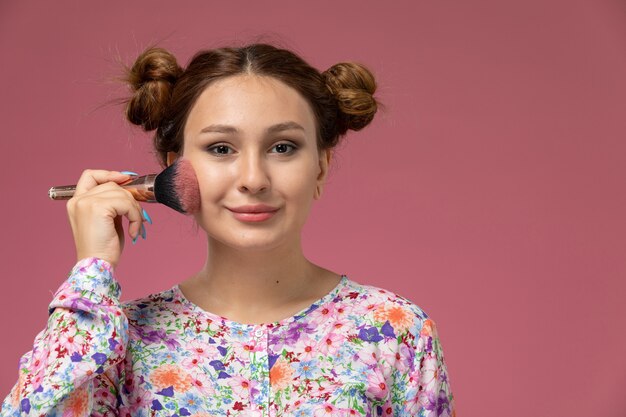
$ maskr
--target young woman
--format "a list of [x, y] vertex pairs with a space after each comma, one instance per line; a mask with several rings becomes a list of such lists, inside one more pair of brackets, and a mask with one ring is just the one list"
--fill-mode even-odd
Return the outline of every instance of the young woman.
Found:
[[415, 303], [383, 289], [365, 285], [309, 262], [302, 252], [301, 232], [313, 201], [321, 197], [334, 147], [348, 129], [358, 130], [366, 126], [376, 113], [375, 79], [365, 67], [354, 63], [339, 63], [321, 74], [292, 52], [261, 43], [239, 48], [224, 48], [198, 53], [184, 70], [169, 52], [154, 47], [142, 53], [128, 74], [134, 93], [126, 107], [129, 121], [155, 131], [154, 144], [163, 167], [182, 157], [192, 164], [199, 182], [201, 209], [193, 216], [208, 238], [207, 260], [202, 270], [167, 291], [120, 304], [120, 287], [113, 272], [124, 248], [123, 216], [129, 219], [128, 234], [134, 241], [146, 232], [144, 221], [152, 222], [146, 212], [120, 184], [129, 179], [129, 173], [86, 169], [78, 181], [76, 195], [66, 204], [79, 260], [50, 304], [48, 327], [36, 337], [34, 347], [20, 360], [19, 379], [2, 406], [2, 416], [348, 416], [454, 416], [454, 403], [441, 347], [434, 323]]

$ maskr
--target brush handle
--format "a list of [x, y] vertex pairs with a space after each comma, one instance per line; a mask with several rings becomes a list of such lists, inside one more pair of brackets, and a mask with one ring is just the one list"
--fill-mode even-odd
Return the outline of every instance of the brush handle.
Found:
[[[152, 203], [156, 202], [154, 190], [154, 185], [157, 174], [148, 174], [137, 178], [128, 182], [121, 184], [121, 186], [131, 192], [136, 201]], [[76, 185], [69, 185], [65, 186], [56, 186], [49, 189], [49, 197], [53, 200], [67, 200], [73, 197], [76, 189]]]

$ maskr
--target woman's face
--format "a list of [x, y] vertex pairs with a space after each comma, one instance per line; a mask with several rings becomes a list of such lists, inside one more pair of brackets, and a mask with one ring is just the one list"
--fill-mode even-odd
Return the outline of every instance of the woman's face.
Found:
[[313, 112], [306, 100], [295, 90], [275, 78], [252, 75], [240, 75], [222, 79], [211, 84], [199, 97], [192, 109], [185, 125], [183, 157], [190, 161], [197, 174], [201, 198], [201, 210], [195, 216], [198, 223], [210, 237], [230, 247], [242, 249], [271, 249], [284, 244], [290, 245], [299, 240], [301, 230], [309, 213], [312, 200], [319, 197], [328, 169], [330, 151], [318, 152], [316, 141], [316, 126]]

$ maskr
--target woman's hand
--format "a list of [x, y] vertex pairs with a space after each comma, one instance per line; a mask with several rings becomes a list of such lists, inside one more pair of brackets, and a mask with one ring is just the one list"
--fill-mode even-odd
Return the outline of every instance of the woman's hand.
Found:
[[73, 197], [67, 201], [67, 210], [70, 224], [72, 228], [78, 260], [88, 257], [97, 257], [105, 260], [115, 267], [118, 263], [124, 246], [124, 231], [122, 225], [122, 216], [128, 217], [129, 222], [128, 233], [131, 239], [136, 238], [140, 235], [143, 225], [142, 207], [133, 197], [131, 193], [119, 185], [128, 181], [132, 176], [115, 171], [97, 170], [84, 170], [79, 180]]

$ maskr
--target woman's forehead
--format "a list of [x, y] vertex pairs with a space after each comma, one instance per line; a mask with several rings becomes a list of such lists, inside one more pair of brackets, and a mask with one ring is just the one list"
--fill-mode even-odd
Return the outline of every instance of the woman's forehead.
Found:
[[315, 127], [314, 113], [308, 103], [299, 92], [276, 78], [249, 74], [243, 74], [218, 80], [207, 87], [200, 95], [197, 101], [192, 108], [187, 123], [192, 127], [197, 127], [204, 124], [216, 124], [239, 125], [243, 128], [247, 125], [256, 126], [263, 124], [271, 125], [288, 121], [293, 121], [303, 126], [307, 130]]

